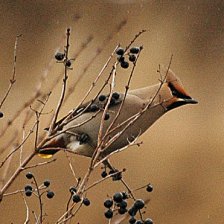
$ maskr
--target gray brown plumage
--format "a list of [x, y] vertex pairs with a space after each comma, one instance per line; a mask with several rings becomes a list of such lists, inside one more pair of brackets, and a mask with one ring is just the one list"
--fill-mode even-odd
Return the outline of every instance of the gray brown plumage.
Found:
[[[128, 91], [127, 97], [122, 93], [113, 93], [106, 115], [103, 122], [102, 137], [105, 134], [113, 121], [119, 110], [119, 114], [113, 127], [126, 123], [108, 134], [104, 143], [107, 142], [116, 135], [119, 136], [115, 141], [104, 149], [103, 154], [106, 155], [114, 151], [127, 145], [127, 144], [138, 136], [144, 133], [155, 121], [168, 111], [177, 107], [187, 104], [193, 104], [198, 103], [186, 93], [180, 80], [170, 69], [166, 75], [165, 81], [161, 86], [161, 82], [155, 85]], [[68, 149], [78, 154], [91, 157], [98, 143], [98, 136], [104, 109], [107, 102], [108, 96], [102, 95], [92, 102], [88, 102], [77, 109], [71, 112], [69, 122], [65, 122], [67, 116], [56, 124], [61, 130], [62, 134], [58, 135], [45, 144], [43, 148], [39, 149], [39, 153], [44, 156], [51, 155], [62, 149]], [[122, 102], [124, 100], [121, 110], [119, 109]], [[141, 115], [135, 117], [140, 111]], [[131, 118], [136, 120], [131, 122]]]

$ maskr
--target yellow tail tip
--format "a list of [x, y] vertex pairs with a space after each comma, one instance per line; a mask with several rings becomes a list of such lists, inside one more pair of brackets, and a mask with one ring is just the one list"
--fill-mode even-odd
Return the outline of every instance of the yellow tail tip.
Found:
[[49, 159], [53, 157], [53, 155], [51, 154], [44, 154], [38, 153], [38, 156], [42, 157], [40, 158]]

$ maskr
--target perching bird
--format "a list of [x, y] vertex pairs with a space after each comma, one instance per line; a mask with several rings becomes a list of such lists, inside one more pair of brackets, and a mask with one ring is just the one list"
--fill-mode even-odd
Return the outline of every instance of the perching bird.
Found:
[[[104, 108], [108, 101], [109, 95], [101, 95], [96, 99], [81, 106], [77, 109], [71, 112], [70, 111], [69, 122], [66, 121], [67, 116], [56, 124], [59, 128], [58, 135], [45, 144], [39, 151], [39, 154], [44, 157], [51, 157], [53, 154], [62, 149], [69, 149], [75, 153], [89, 157], [91, 158], [97, 146], [99, 146], [98, 138], [100, 127], [102, 121], [103, 125], [101, 136], [104, 137], [104, 136], [113, 121], [114, 123], [111, 129], [116, 128], [112, 131], [109, 131], [103, 141], [102, 148], [102, 157], [127, 145], [137, 137], [142, 134], [160, 117], [170, 110], [186, 104], [195, 104], [198, 102], [193, 99], [186, 93], [180, 80], [170, 69], [168, 72], [164, 71], [165, 79], [164, 84], [159, 83], [155, 85], [128, 91], [127, 97], [122, 93], [113, 93], [107, 110], [104, 114], [106, 116], [102, 119]], [[111, 144], [107, 145], [108, 141], [113, 141]], [[117, 115], [117, 118], [115, 122], [113, 120]]]

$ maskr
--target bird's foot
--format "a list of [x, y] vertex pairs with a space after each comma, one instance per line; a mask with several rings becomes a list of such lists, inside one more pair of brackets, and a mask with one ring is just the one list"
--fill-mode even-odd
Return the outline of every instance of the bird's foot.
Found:
[[88, 142], [89, 138], [88, 134], [84, 133], [83, 133], [79, 135], [77, 135], [77, 140], [78, 140], [80, 145], [84, 144]]

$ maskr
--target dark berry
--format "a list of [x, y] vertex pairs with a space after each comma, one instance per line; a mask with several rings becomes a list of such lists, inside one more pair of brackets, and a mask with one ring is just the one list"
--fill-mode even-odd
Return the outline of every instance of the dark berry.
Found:
[[135, 207], [131, 207], [128, 211], [129, 215], [131, 216], [135, 216], [137, 212], [137, 209]]
[[119, 207], [122, 208], [126, 208], [127, 206], [127, 202], [123, 200], [119, 203]]
[[116, 54], [121, 56], [125, 53], [124, 49], [120, 47], [120, 49], [119, 47], [116, 51]]
[[153, 191], [153, 187], [150, 183], [146, 188], [146, 189], [148, 192], [152, 192]]
[[134, 223], [137, 224], [142, 224], [144, 223], [140, 220], [138, 220]]
[[134, 54], [138, 54], [140, 50], [140, 48], [138, 47], [133, 47], [130, 49], [130, 53]]
[[26, 196], [28, 196], [28, 197], [32, 195], [32, 190], [29, 189], [25, 191]]
[[134, 217], [132, 217], [129, 219], [129, 223], [131, 224], [135, 224], [136, 220]]
[[112, 98], [115, 98], [113, 99], [118, 100], [120, 96], [119, 93], [115, 92], [112, 94]]
[[52, 198], [54, 197], [54, 192], [52, 191], [48, 191], [47, 194], [47, 198], [51, 199]]
[[119, 203], [123, 200], [123, 196], [121, 192], [118, 192], [114, 194], [113, 199], [115, 202]]
[[124, 61], [120, 63], [121, 67], [125, 69], [129, 67], [129, 63], [126, 61]]
[[92, 104], [91, 106], [90, 104], [90, 111], [93, 112], [97, 111], [99, 108], [96, 104]]
[[118, 213], [121, 214], [121, 215], [126, 213], [127, 211], [127, 209], [125, 208], [121, 208], [121, 206], [118, 210]]
[[83, 200], [83, 204], [86, 206], [89, 206], [90, 204], [90, 200], [88, 198], [84, 198]]
[[29, 179], [33, 178], [33, 174], [30, 172], [29, 171], [26, 175], [27, 179]]
[[107, 176], [107, 172], [105, 171], [104, 170], [101, 174], [102, 178], [105, 178]]
[[114, 172], [119, 172], [117, 174], [113, 175], [113, 179], [111, 180], [116, 181], [123, 179], [122, 178], [122, 173], [117, 171], [117, 170]]
[[79, 195], [78, 194], [74, 194], [72, 198], [73, 202], [77, 203], [81, 201], [81, 199]]
[[50, 181], [49, 180], [45, 180], [43, 184], [44, 184], [45, 187], [49, 187], [50, 185]]
[[77, 192], [77, 189], [76, 188], [72, 186], [72, 188], [71, 186], [69, 190], [72, 194]]
[[55, 59], [59, 61], [62, 61], [64, 59], [65, 55], [64, 53], [57, 52], [55, 55]]
[[109, 199], [105, 201], [104, 204], [105, 207], [108, 208], [112, 207], [113, 203], [114, 202], [110, 199]]
[[71, 66], [71, 61], [69, 60], [67, 61], [66, 62], [66, 66], [69, 67]]
[[144, 224], [153, 224], [153, 223], [152, 219], [148, 218], [144, 221]]
[[24, 187], [25, 191], [30, 190], [32, 191], [32, 186], [31, 185], [27, 185]]
[[132, 55], [129, 55], [129, 61], [134, 62], [136, 61], [136, 56], [134, 54], [130, 54]]
[[109, 173], [109, 175], [114, 174], [116, 172], [114, 170], [110, 170]]
[[0, 118], [2, 118], [4, 116], [2, 112], [0, 110]]
[[113, 106], [114, 105], [116, 100], [112, 97], [110, 101], [110, 102], [109, 106]]
[[106, 218], [109, 219], [111, 219], [113, 216], [113, 211], [110, 209], [108, 210], [104, 213]]
[[125, 61], [125, 57], [123, 56], [118, 56], [117, 60], [120, 62], [120, 63]]
[[145, 204], [143, 200], [141, 199], [137, 199], [134, 204], [134, 207], [138, 210], [144, 208]]
[[99, 97], [99, 101], [104, 101], [106, 98], [106, 96], [104, 95], [100, 95]]
[[124, 200], [128, 198], [128, 194], [126, 192], [122, 192], [123, 198]]
[[109, 113], [106, 113], [104, 119], [104, 120], [108, 120], [110, 117]]

